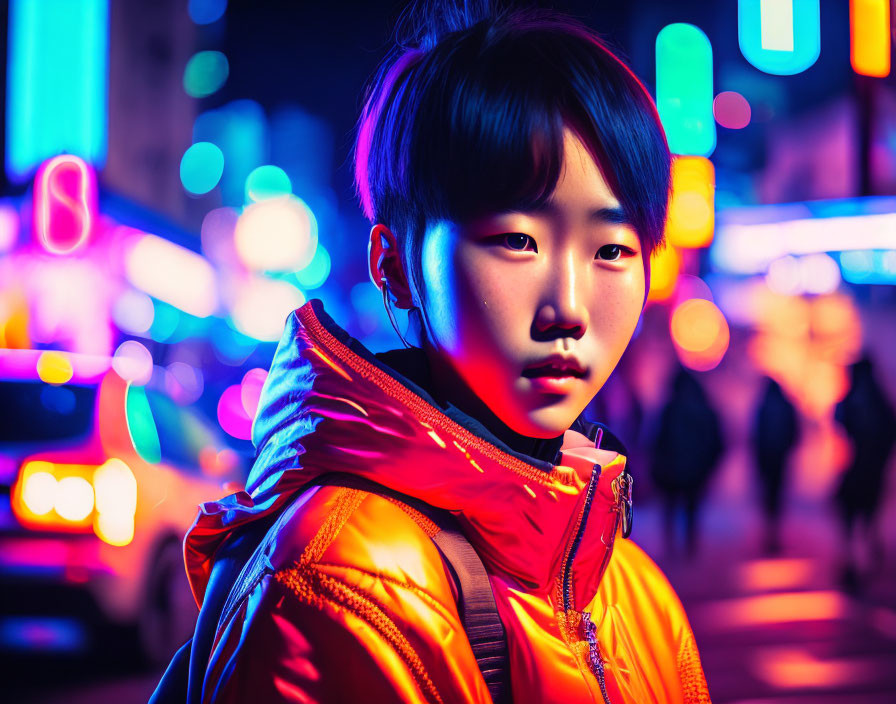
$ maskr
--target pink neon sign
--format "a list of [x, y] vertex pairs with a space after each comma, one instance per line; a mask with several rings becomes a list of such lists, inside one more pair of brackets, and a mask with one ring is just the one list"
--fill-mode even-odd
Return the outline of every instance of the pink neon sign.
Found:
[[46, 161], [40, 168], [35, 179], [34, 194], [35, 232], [42, 247], [51, 253], [68, 254], [83, 246], [89, 239], [97, 210], [96, 176], [94, 170], [81, 159], [72, 155], [61, 155]]

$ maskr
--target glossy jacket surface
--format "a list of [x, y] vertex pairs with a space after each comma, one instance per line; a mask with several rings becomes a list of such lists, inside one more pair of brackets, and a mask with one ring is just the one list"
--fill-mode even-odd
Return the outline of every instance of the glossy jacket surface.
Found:
[[239, 580], [233, 605], [220, 624], [205, 680], [204, 701], [375, 702], [491, 702], [462, 626], [446, 567], [431, 537], [438, 528], [416, 511], [394, 501], [353, 488], [323, 486], [301, 491], [309, 480], [332, 471], [354, 473], [453, 513], [486, 566], [507, 636], [513, 702], [604, 702], [582, 613], [596, 624], [597, 643], [610, 702], [709, 702], [709, 698], [693, 636], [678, 598], [658, 568], [632, 541], [619, 538], [622, 455], [598, 448], [579, 432], [567, 431], [558, 466], [526, 458], [488, 441], [432, 404], [420, 389], [398, 379], [327, 317], [317, 301], [293, 313], [273, 363], [253, 434], [260, 453], [246, 491], [204, 505], [185, 542], [188, 572], [197, 601], [201, 603], [217, 545], [236, 527], [279, 511], [279, 518]]

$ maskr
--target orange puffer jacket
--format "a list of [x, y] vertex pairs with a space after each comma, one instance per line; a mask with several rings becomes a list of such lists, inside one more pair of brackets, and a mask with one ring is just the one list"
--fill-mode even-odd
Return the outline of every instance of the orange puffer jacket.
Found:
[[218, 628], [203, 687], [204, 702], [491, 702], [490, 696], [462, 626], [451, 577], [432, 538], [439, 527], [408, 505], [360, 489], [326, 485], [307, 489], [307, 482], [335, 470], [360, 476], [453, 513], [486, 567], [506, 634], [512, 702], [709, 703], [709, 698], [694, 638], [678, 598], [658, 568], [633, 542], [619, 537], [625, 457], [596, 447], [586, 436], [568, 430], [557, 466], [522, 456], [470, 429], [475, 425], [434, 405], [420, 388], [401, 379], [337, 326], [313, 300], [291, 315], [266, 384], [253, 436], [260, 451], [246, 491], [204, 505], [185, 542], [188, 573], [197, 602], [201, 604], [218, 545], [236, 528], [279, 512], [279, 517], [242, 575]]

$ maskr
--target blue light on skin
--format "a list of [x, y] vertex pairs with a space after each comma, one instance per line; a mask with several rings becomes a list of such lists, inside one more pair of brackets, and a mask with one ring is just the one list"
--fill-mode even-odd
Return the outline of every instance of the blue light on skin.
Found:
[[815, 63], [820, 53], [820, 23], [819, 0], [738, 0], [738, 39], [741, 52], [747, 61], [761, 71], [775, 75], [792, 75], [804, 71]]
[[211, 191], [221, 179], [224, 168], [224, 156], [220, 148], [210, 142], [199, 142], [190, 146], [183, 155], [180, 166], [180, 178], [185, 189], [192, 194], [201, 195]]
[[708, 37], [698, 28], [685, 22], [666, 25], [659, 33], [656, 40], [656, 73], [657, 107], [668, 141], [670, 149], [674, 154], [709, 157], [716, 145], [716, 125], [712, 109], [713, 97], [713, 70], [712, 47]]
[[98, 167], [104, 164], [107, 152], [109, 32], [109, 0], [12, 0], [9, 4], [6, 123], [6, 174], [11, 181], [20, 183], [28, 179], [40, 162], [64, 152], [73, 154]]

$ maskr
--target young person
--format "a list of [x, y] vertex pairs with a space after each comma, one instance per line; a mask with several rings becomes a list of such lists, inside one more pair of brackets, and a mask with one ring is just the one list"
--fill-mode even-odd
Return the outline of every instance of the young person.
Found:
[[[658, 568], [631, 540], [630, 481], [623, 448], [607, 429], [580, 416], [610, 374], [630, 340], [646, 299], [649, 255], [662, 243], [671, 159], [653, 103], [642, 84], [590, 29], [553, 11], [499, 12], [468, 8], [422, 15], [424, 30], [387, 60], [371, 86], [356, 137], [356, 181], [364, 211], [373, 223], [369, 244], [370, 273], [389, 310], [406, 308], [417, 332], [416, 345], [374, 356], [330, 319], [316, 300], [290, 315], [266, 384], [253, 435], [259, 453], [245, 492], [205, 505], [184, 543], [190, 580], [202, 612], [197, 633], [211, 624], [207, 656], [190, 666], [191, 701], [215, 702], [664, 702], [710, 701], [693, 636], [678, 598]], [[256, 529], [252, 555], [213, 600], [217, 568], [231, 556], [223, 547]], [[475, 610], [498, 615], [488, 628], [467, 619]], [[452, 514], [456, 531], [439, 518]], [[469, 588], [483, 566], [475, 595]]]

